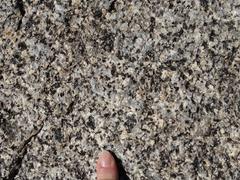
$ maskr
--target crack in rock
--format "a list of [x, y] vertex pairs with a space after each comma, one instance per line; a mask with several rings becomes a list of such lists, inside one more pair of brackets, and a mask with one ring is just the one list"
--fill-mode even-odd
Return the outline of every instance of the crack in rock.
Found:
[[20, 30], [22, 22], [22, 20], [26, 12], [24, 6], [23, 0], [16, 0], [16, 9], [18, 9], [19, 10], [22, 17], [21, 18], [19, 21], [18, 25], [17, 30]]
[[27, 153], [28, 146], [32, 139], [38, 135], [42, 129], [44, 124], [42, 123], [40, 128], [32, 133], [23, 143], [19, 148], [17, 152], [17, 156], [13, 159], [9, 169], [9, 175], [6, 177], [2, 179], [4, 180], [14, 180], [16, 176], [17, 176], [22, 165], [23, 158], [24, 158]]

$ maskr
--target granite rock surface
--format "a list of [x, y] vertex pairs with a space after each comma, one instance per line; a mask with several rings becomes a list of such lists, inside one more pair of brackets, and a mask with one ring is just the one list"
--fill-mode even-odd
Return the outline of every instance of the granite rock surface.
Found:
[[220, 0], [216, 1], [198, 0], [59, 0], [3, 0], [0, 5], [0, 179], [95, 179], [95, 163], [98, 153], [103, 149], [112, 150], [121, 160], [130, 178], [134, 180], [185, 179], [240, 179], [240, 0]]

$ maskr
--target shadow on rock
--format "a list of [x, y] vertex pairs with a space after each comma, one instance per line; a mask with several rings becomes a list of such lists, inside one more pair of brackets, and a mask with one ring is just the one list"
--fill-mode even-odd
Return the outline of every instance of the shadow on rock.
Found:
[[130, 180], [130, 179], [127, 175], [127, 173], [124, 168], [122, 164], [122, 163], [121, 159], [118, 158], [115, 154], [115, 153], [109, 150], [109, 151], [113, 156], [117, 164], [117, 165], [119, 172], [119, 180]]

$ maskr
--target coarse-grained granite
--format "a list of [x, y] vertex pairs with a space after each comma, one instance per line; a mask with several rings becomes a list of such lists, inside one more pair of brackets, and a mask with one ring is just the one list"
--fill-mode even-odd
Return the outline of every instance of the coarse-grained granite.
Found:
[[2, 0], [0, 7], [0, 179], [95, 179], [95, 161], [100, 150], [106, 148], [113, 151], [121, 159], [130, 178], [134, 180], [185, 179], [240, 179], [240, 36], [240, 0], [220, 0], [216, 1], [200, 0], [57, 0]]

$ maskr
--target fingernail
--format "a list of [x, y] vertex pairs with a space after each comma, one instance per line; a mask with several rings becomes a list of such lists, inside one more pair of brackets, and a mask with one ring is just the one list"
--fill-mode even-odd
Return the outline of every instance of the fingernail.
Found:
[[103, 151], [99, 156], [99, 163], [102, 168], [108, 168], [112, 166], [114, 160], [110, 152], [106, 151]]

